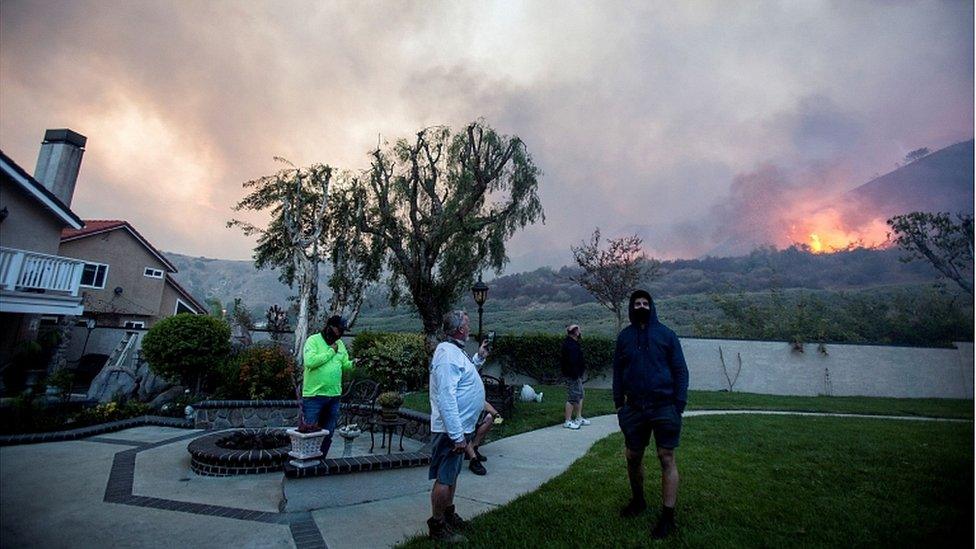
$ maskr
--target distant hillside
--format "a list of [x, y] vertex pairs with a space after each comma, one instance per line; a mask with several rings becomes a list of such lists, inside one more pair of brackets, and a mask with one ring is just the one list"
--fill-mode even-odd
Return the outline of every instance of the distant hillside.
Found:
[[[287, 309], [289, 296], [295, 293], [278, 280], [279, 271], [268, 269], [257, 270], [251, 260], [226, 260], [187, 256], [171, 252], [165, 252], [166, 256], [177, 268], [176, 280], [201, 302], [207, 299], [216, 298], [223, 303], [232, 303], [235, 298], [240, 297], [252, 311], [262, 313], [275, 304]], [[328, 277], [328, 268], [323, 268], [320, 274], [320, 285], [324, 287]]]
[[[648, 285], [654, 295], [660, 297], [743, 291], [763, 291], [772, 287], [841, 290], [885, 285], [930, 284], [936, 277], [934, 270], [926, 263], [918, 261], [906, 264], [899, 261], [902, 253], [897, 250], [876, 250], [860, 249], [830, 254], [814, 254], [795, 248], [779, 251], [765, 247], [745, 256], [666, 261], [662, 265], [663, 276]], [[225, 304], [239, 296], [253, 312], [262, 314], [272, 304], [287, 307], [288, 299], [294, 292], [278, 281], [276, 270], [255, 270], [251, 261], [219, 260], [168, 253], [168, 257], [179, 270], [176, 279], [200, 300], [215, 297]], [[511, 301], [514, 306], [534, 304], [564, 304], [577, 305], [594, 302], [593, 298], [569, 278], [578, 272], [573, 266], [555, 270], [547, 268], [499, 277], [489, 281], [489, 299]], [[379, 286], [364, 313], [368, 317], [371, 311], [395, 314], [384, 306], [385, 287]], [[323, 268], [320, 282], [323, 293], [327, 295], [327, 269]]]
[[859, 204], [869, 204], [875, 209], [873, 213], [888, 217], [914, 211], [973, 213], [974, 189], [974, 141], [970, 140], [944, 148], [851, 190], [847, 196]]

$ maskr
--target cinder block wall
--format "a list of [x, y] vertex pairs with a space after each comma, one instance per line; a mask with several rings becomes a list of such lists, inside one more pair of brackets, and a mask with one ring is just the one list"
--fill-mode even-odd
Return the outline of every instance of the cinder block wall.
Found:
[[[930, 348], [869, 345], [825, 344], [826, 355], [819, 351], [817, 344], [806, 344], [802, 353], [793, 350], [790, 343], [778, 341], [750, 341], [682, 338], [682, 345], [690, 375], [690, 388], [698, 390], [720, 390], [729, 388], [719, 355], [720, 347], [729, 375], [733, 380], [741, 356], [741, 371], [734, 385], [734, 391], [768, 394], [813, 396], [817, 395], [922, 398], [956, 398], [971, 399], [973, 395], [974, 346], [971, 342], [956, 343], [956, 348]], [[592, 373], [587, 388], [610, 388], [612, 380], [609, 370]], [[509, 374], [504, 377], [511, 383], [537, 383], [530, 379]], [[484, 372], [497, 376], [501, 372], [498, 364], [489, 364]]]

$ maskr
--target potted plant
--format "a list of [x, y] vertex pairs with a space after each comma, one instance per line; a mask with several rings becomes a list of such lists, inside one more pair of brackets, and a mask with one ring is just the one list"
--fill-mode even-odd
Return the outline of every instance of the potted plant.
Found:
[[377, 403], [381, 409], [381, 415], [384, 420], [396, 420], [399, 416], [398, 411], [403, 402], [403, 397], [399, 392], [393, 391], [388, 391], [380, 394], [377, 398]]

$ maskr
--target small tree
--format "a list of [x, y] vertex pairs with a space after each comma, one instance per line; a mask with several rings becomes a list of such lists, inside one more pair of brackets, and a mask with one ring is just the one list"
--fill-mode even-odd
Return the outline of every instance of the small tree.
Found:
[[154, 325], [146, 334], [142, 342], [142, 351], [152, 371], [162, 377], [189, 387], [195, 387], [195, 392], [199, 393], [202, 382], [212, 370], [222, 364], [230, 351], [230, 327], [225, 321], [211, 316], [186, 314], [185, 313], [164, 319]]
[[316, 164], [306, 168], [298, 168], [283, 158], [274, 159], [289, 166], [273, 174], [245, 182], [243, 187], [252, 191], [233, 207], [233, 211], [262, 211], [270, 209], [272, 218], [267, 228], [263, 229], [244, 221], [233, 219], [227, 222], [228, 227], [239, 226], [247, 236], [258, 235], [258, 242], [254, 254], [255, 264], [258, 269], [268, 266], [280, 269], [280, 280], [291, 288], [297, 282], [299, 292], [293, 352], [296, 364], [302, 365], [302, 349], [308, 333], [310, 319], [314, 318], [317, 298], [319, 265], [323, 258], [322, 238], [326, 223], [326, 212], [329, 199], [329, 186], [336, 171], [328, 165]]
[[235, 298], [233, 304], [229, 317], [234, 335], [244, 346], [250, 346], [252, 342], [252, 332], [255, 328], [255, 324], [252, 316], [249, 310], [243, 303], [241, 298]]
[[623, 324], [623, 316], [630, 293], [643, 281], [649, 282], [659, 276], [660, 264], [657, 260], [648, 260], [644, 255], [642, 249], [642, 239], [636, 235], [607, 240], [607, 249], [600, 249], [601, 232], [596, 228], [590, 241], [571, 248], [575, 261], [582, 271], [579, 275], [568, 277], [590, 293], [602, 305], [615, 315], [618, 332]]
[[954, 222], [949, 213], [912, 212], [908, 214], [896, 216], [886, 221], [894, 231], [893, 242], [908, 253], [901, 260], [906, 263], [916, 259], [926, 259], [945, 277], [953, 281], [969, 294], [973, 295], [973, 284], [972, 271], [973, 267], [974, 221], [972, 215], [957, 214]]
[[923, 147], [909, 152], [904, 159], [905, 164], [907, 164], [918, 160], [930, 154], [930, 151], [927, 147]]

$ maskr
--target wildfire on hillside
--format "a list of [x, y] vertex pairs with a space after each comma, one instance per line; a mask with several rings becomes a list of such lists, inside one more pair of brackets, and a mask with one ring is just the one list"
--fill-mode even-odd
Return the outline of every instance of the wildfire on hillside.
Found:
[[884, 218], [874, 217], [856, 225], [845, 220], [845, 216], [834, 207], [825, 207], [804, 216], [802, 220], [792, 223], [787, 235], [791, 243], [806, 246], [813, 253], [832, 253], [860, 247], [871, 248], [884, 248], [890, 245], [888, 235], [889, 229]]

